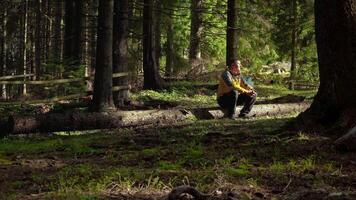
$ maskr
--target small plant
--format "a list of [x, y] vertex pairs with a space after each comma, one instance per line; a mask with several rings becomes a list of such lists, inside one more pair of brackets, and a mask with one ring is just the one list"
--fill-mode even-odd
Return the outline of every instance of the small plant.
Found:
[[178, 163], [174, 163], [167, 161], [162, 161], [164, 160], [158, 162], [158, 168], [161, 170], [179, 170], [181, 169], [181, 165]]
[[282, 173], [286, 171], [287, 167], [287, 165], [281, 162], [274, 162], [269, 166], [269, 170], [275, 174], [277, 175], [281, 175]]
[[141, 152], [142, 154], [142, 156], [147, 157], [151, 157], [158, 156], [160, 152], [160, 149], [158, 148], [148, 148], [150, 149], [145, 149]]
[[0, 165], [10, 165], [12, 162], [2, 155], [0, 153]]
[[300, 132], [298, 134], [298, 140], [302, 141], [306, 141], [310, 140], [310, 138], [307, 134]]
[[248, 160], [243, 158], [238, 163], [236, 167], [229, 167], [225, 169], [225, 173], [230, 176], [237, 177], [244, 177], [250, 173], [250, 169], [252, 168], [252, 165], [249, 164]]
[[302, 169], [302, 171], [310, 170], [314, 170], [316, 167], [316, 161], [315, 156], [311, 155], [313, 156], [310, 156], [307, 158], [300, 161], [300, 169]]
[[52, 189], [61, 193], [66, 193], [70, 191], [76, 190], [80, 190], [86, 188], [90, 182], [91, 179], [93, 174], [93, 169], [90, 165], [80, 164], [82, 165], [72, 166], [66, 167], [63, 169], [56, 175], [57, 182], [52, 183]]

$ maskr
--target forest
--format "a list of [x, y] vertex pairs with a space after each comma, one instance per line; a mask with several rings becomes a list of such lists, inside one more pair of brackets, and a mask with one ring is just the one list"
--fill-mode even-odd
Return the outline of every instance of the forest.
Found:
[[107, 199], [130, 200], [264, 200], [353, 200], [356, 196], [356, 0], [116, 0], [0, 0], [0, 200], [35, 199]]

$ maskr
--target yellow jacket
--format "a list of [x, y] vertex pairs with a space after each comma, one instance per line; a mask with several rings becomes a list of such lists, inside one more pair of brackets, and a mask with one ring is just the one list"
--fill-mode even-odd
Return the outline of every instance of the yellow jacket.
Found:
[[247, 84], [241, 76], [233, 76], [230, 72], [229, 70], [225, 70], [220, 77], [217, 95], [218, 95], [218, 97], [222, 96], [227, 93], [231, 92], [232, 90], [236, 90], [240, 93], [246, 93], [253, 89], [250, 85]]

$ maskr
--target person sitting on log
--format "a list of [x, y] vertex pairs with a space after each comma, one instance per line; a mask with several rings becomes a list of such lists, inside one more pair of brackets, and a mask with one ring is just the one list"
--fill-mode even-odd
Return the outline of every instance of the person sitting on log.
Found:
[[217, 101], [219, 105], [224, 113], [224, 118], [235, 119], [235, 111], [237, 105], [244, 105], [238, 117], [244, 118], [248, 117], [248, 115], [252, 108], [256, 100], [257, 94], [251, 85], [244, 80], [241, 75], [241, 62], [238, 60], [234, 60], [220, 76], [219, 84], [217, 94]]

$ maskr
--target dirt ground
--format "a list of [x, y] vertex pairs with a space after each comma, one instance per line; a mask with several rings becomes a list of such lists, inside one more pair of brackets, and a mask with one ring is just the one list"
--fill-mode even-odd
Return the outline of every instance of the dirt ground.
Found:
[[219, 199], [228, 199], [225, 194], [234, 194], [237, 199], [325, 199], [336, 195], [340, 199], [353, 199], [356, 189], [356, 154], [337, 151], [332, 144], [333, 140], [326, 136], [284, 130], [284, 126], [293, 119], [291, 117], [239, 120], [208, 120], [171, 126], [149, 128], [101, 131], [80, 135], [76, 133], [48, 136], [32, 136], [28, 138], [9, 138], [0, 142], [0, 199], [152, 199], [164, 196], [173, 188], [180, 185], [190, 185]]

